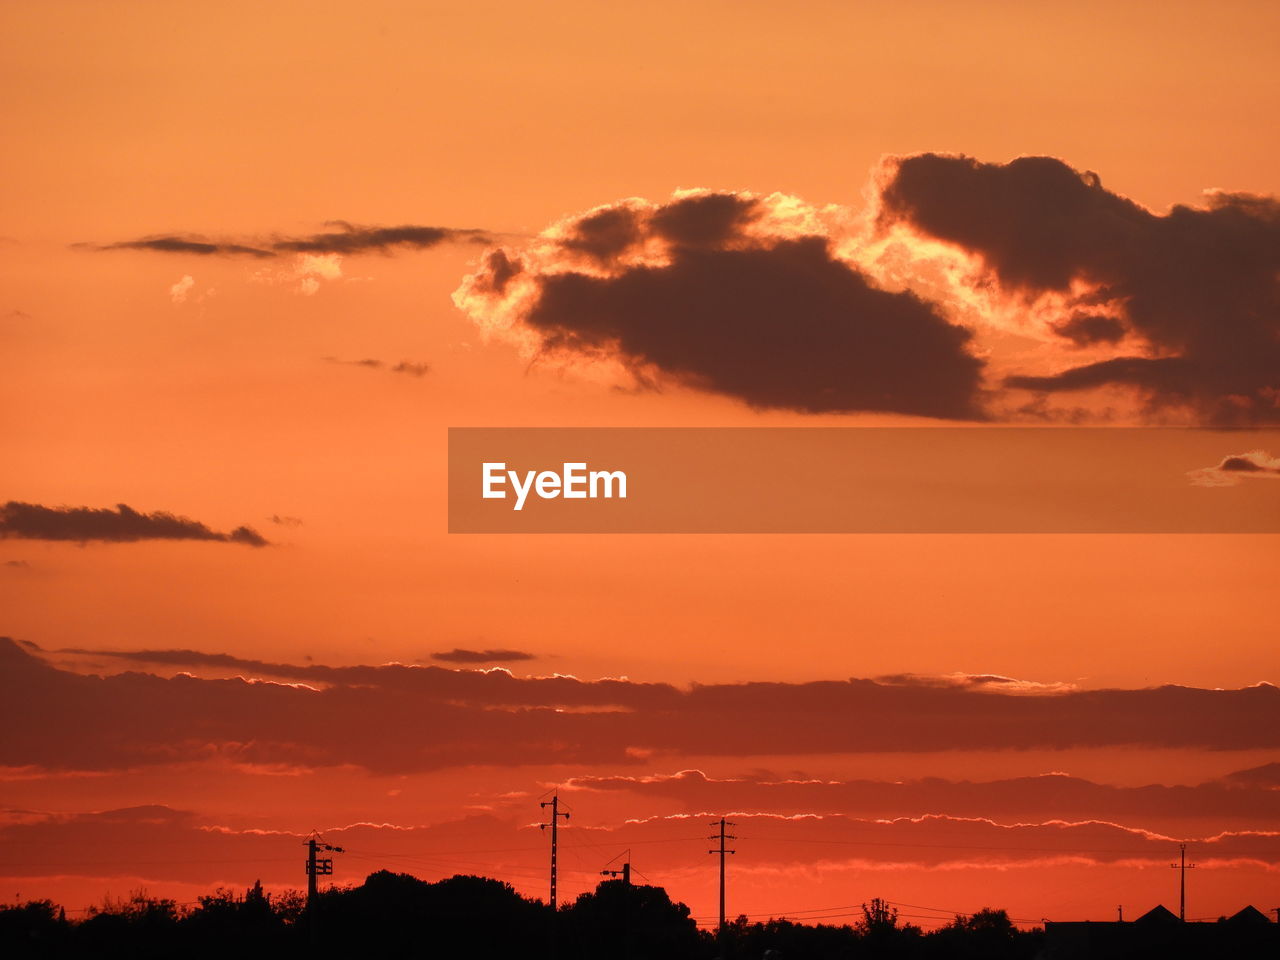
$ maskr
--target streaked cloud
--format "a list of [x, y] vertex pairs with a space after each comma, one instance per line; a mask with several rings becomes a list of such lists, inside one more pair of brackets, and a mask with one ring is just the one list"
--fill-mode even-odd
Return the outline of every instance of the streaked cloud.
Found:
[[113, 508], [73, 507], [50, 507], [26, 502], [10, 501], [0, 507], [0, 538], [80, 542], [133, 542], [145, 540], [189, 540], [226, 542], [261, 547], [269, 542], [249, 526], [240, 526], [226, 533], [216, 531], [197, 521], [163, 511], [147, 513], [137, 511], [123, 503]]
[[295, 254], [323, 255], [327, 254], [354, 255], [369, 253], [390, 254], [403, 251], [424, 250], [450, 243], [490, 243], [495, 235], [485, 230], [408, 224], [388, 226], [358, 224], [342, 220], [325, 222], [327, 229], [309, 234], [281, 235], [255, 239], [215, 239], [196, 233], [175, 233], [150, 235], [135, 239], [98, 244], [78, 243], [75, 248], [96, 251], [117, 251], [126, 250], [208, 257], [245, 257], [263, 259]]
[[537, 658], [535, 654], [517, 650], [501, 648], [493, 648], [478, 650], [455, 648], [449, 651], [431, 653], [431, 659], [445, 663], [464, 664], [499, 663], [506, 662], [529, 661]]

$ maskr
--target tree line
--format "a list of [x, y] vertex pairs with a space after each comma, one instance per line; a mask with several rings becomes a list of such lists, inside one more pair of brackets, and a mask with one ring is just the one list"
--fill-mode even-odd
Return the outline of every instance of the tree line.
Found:
[[0, 907], [0, 955], [12, 958], [168, 958], [325, 957], [522, 958], [526, 960], [717, 960], [851, 960], [881, 958], [1032, 960], [1040, 946], [1043, 932], [1019, 930], [1002, 910], [985, 910], [929, 932], [899, 920], [896, 911], [877, 899], [863, 906], [861, 919], [844, 925], [805, 924], [779, 919], [753, 923], [741, 916], [719, 931], [699, 929], [685, 904], [672, 901], [661, 887], [608, 880], [553, 913], [545, 903], [519, 895], [509, 884], [490, 878], [462, 875], [429, 883], [408, 875], [379, 870], [357, 886], [321, 891], [310, 905], [298, 891], [268, 896], [258, 885], [242, 894], [221, 888], [188, 906], [142, 893], [91, 908], [83, 918], [68, 919], [60, 906], [46, 899]]

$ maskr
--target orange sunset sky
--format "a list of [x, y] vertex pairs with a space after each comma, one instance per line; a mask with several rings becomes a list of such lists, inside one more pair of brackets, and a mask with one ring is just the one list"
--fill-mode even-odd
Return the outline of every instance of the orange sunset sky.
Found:
[[[1280, 715], [1276, 535], [470, 536], [446, 533], [447, 428], [465, 426], [1175, 425], [1272, 431], [1280, 424], [1279, 7], [1266, 2], [1138, 3], [77, 3], [1, 7], [0, 482], [0, 646], [0, 899], [52, 896], [73, 910], [140, 887], [186, 902], [217, 885], [303, 886], [299, 840], [316, 827], [350, 852], [335, 863], [338, 884], [387, 866], [426, 878], [482, 872], [544, 896], [546, 852], [537, 799], [558, 785], [575, 818], [562, 835], [561, 902], [594, 887], [603, 864], [630, 847], [636, 868], [707, 920], [716, 908], [709, 819], [729, 813], [738, 823], [729, 912], [800, 916], [884, 896], [924, 926], [991, 904], [1022, 920], [1102, 918], [1177, 900], [1169, 862], [1184, 839], [1197, 860], [1189, 917], [1280, 904]], [[1280, 440], [1264, 450], [1223, 429], [1219, 463], [1189, 460], [1209, 497], [1248, 494], [1275, 516]]]

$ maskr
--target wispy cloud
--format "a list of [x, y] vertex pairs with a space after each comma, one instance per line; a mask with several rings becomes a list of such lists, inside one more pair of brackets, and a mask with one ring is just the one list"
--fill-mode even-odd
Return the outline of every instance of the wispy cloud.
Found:
[[137, 511], [122, 503], [113, 508], [71, 507], [67, 506], [51, 507], [26, 502], [10, 501], [0, 507], [0, 537], [51, 541], [96, 542], [133, 542], [145, 540], [187, 540], [227, 542], [259, 547], [266, 546], [268, 541], [250, 527], [240, 526], [229, 532], [218, 532], [195, 520], [162, 511], [147, 513]]
[[325, 230], [303, 235], [279, 235], [255, 239], [238, 238], [216, 239], [195, 233], [175, 233], [150, 235], [139, 238], [105, 243], [76, 243], [74, 248], [95, 251], [137, 251], [210, 257], [245, 257], [263, 259], [295, 254], [328, 254], [355, 255], [369, 253], [389, 254], [402, 251], [425, 250], [449, 243], [492, 243], [496, 235], [484, 230], [408, 224], [389, 226], [358, 224], [341, 220], [325, 222]]
[[383, 370], [416, 378], [422, 377], [430, 372], [430, 367], [427, 363], [404, 360], [392, 363], [373, 358], [351, 359], [342, 359], [330, 356], [323, 359], [327, 362], [339, 365], [362, 367], [377, 370]]
[[432, 653], [431, 659], [446, 663], [469, 664], [495, 663], [525, 661], [536, 659], [536, 655], [524, 651], [501, 648], [493, 648], [481, 650], [475, 650], [459, 648], [448, 651]]

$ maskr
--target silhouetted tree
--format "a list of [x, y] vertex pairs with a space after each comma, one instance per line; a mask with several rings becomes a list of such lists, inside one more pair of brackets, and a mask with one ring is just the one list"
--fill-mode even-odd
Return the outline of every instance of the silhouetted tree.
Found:
[[923, 953], [921, 928], [910, 924], [899, 924], [897, 910], [879, 897], [862, 906], [863, 917], [854, 925], [859, 936], [861, 952], [868, 956], [891, 958], [919, 956]]
[[[510, 885], [497, 880], [473, 876], [458, 876], [430, 884], [409, 875], [380, 871], [370, 875], [362, 886], [323, 892], [315, 905], [317, 940], [312, 949], [321, 954], [408, 956], [421, 954], [448, 957], [540, 957], [546, 942], [548, 911], [543, 904], [520, 896]], [[297, 925], [298, 936], [309, 937], [309, 916]]]
[[623, 960], [677, 959], [698, 956], [701, 941], [687, 905], [672, 902], [664, 889], [655, 886], [626, 884], [620, 880], [608, 880], [599, 884], [595, 891], [582, 894], [563, 913], [564, 925], [583, 957], [617, 957]]
[[62, 956], [68, 945], [71, 929], [65, 920], [65, 914], [58, 905], [49, 900], [36, 900], [20, 904], [0, 906], [0, 949], [9, 956], [17, 958], [38, 958]]
[[107, 958], [154, 958], [169, 957], [179, 952], [179, 909], [173, 899], [149, 897], [144, 890], [138, 890], [125, 900], [105, 901], [102, 907], [91, 909], [90, 914], [76, 929], [75, 944], [86, 955]]
[[946, 956], [966, 960], [1008, 960], [1027, 955], [1027, 944], [1022, 942], [1023, 935], [1012, 922], [1004, 910], [985, 908], [969, 916], [957, 916], [952, 923], [934, 932], [930, 937]]
[[182, 918], [181, 924], [190, 955], [205, 957], [223, 956], [242, 949], [248, 943], [265, 950], [278, 951], [288, 942], [288, 921], [284, 913], [276, 910], [258, 883], [241, 897], [221, 887], [214, 894], [200, 897], [196, 908]]

